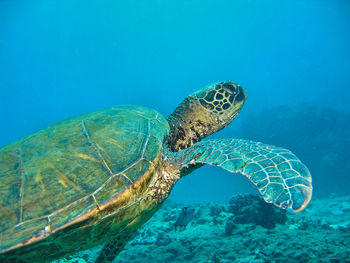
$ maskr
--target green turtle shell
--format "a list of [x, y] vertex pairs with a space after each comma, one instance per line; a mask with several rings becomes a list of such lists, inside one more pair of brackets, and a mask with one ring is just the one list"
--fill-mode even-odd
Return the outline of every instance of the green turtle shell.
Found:
[[[163, 140], [170, 130], [165, 118], [154, 110], [133, 106], [119, 106], [65, 120], [17, 141], [0, 149], [0, 253], [15, 251], [28, 253], [28, 249], [21, 251], [25, 247], [32, 247], [31, 252], [37, 248], [32, 246], [39, 243], [38, 247], [54, 251], [64, 250], [60, 245], [60, 239], [74, 239], [70, 232], [74, 232], [71, 227], [75, 222], [86, 221], [94, 217], [86, 231], [95, 235], [95, 243], [98, 238], [98, 223], [102, 229], [104, 224], [96, 215], [106, 218], [108, 214], [127, 206], [131, 207], [133, 202], [132, 198], [137, 199], [148, 186], [143, 180], [146, 175], [150, 177], [158, 165], [160, 159]], [[111, 201], [115, 202], [113, 209], [107, 208]], [[122, 193], [133, 190], [132, 194], [126, 195]], [[108, 230], [104, 229], [103, 235], [108, 235]], [[122, 220], [125, 213], [115, 220]], [[84, 233], [84, 229], [79, 232], [80, 236]], [[101, 210], [105, 213], [96, 213]], [[55, 238], [50, 239], [53, 234]]]

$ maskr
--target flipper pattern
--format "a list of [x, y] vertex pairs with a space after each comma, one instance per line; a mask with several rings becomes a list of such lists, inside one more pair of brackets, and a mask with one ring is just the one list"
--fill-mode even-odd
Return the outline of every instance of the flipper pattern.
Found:
[[309, 171], [305, 165], [290, 151], [286, 149], [257, 142], [238, 139], [220, 139], [199, 142], [187, 149], [179, 153], [181, 159], [180, 162], [186, 166], [193, 164], [208, 164], [221, 167], [231, 172], [244, 174], [258, 189], [266, 202], [274, 204], [282, 208], [291, 208], [296, 212], [300, 211], [307, 205], [311, 198], [312, 193], [311, 176]]

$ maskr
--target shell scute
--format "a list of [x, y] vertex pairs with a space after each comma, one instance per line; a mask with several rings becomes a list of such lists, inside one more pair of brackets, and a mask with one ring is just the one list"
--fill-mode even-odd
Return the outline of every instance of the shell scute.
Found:
[[55, 212], [51, 215], [50, 216], [50, 228], [52, 229], [56, 229], [67, 223], [74, 218], [75, 218], [87, 211], [96, 207], [96, 204], [92, 196], [88, 196], [85, 198], [79, 199], [75, 202], [69, 205], [63, 209]]
[[39, 218], [39, 219], [28, 221], [25, 222], [17, 225], [3, 234], [0, 248], [2, 249], [8, 247], [14, 246], [21, 243], [26, 241], [33, 237], [33, 233], [36, 233], [37, 236], [42, 235], [43, 230], [44, 230], [48, 223], [48, 219], [46, 218]]

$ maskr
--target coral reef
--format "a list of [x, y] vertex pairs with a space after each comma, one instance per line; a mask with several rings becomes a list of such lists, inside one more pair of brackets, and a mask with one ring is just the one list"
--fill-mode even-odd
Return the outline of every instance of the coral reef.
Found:
[[[176, 204], [166, 201], [163, 206], [146, 225], [138, 231], [133, 240], [132, 239], [113, 263], [169, 262], [214, 263], [268, 263], [289, 262], [293, 263], [306, 262], [332, 262], [337, 263], [350, 262], [350, 196], [344, 197], [331, 196], [326, 199], [313, 199], [308, 207], [303, 211], [297, 214], [279, 209], [270, 204], [265, 204], [258, 195], [234, 196], [228, 205], [210, 203], [191, 206], [196, 210], [186, 228], [181, 231], [175, 231], [174, 225], [183, 211], [184, 204]], [[63, 262], [92, 263], [101, 247], [93, 250], [81, 252], [76, 255], [57, 262]], [[271, 219], [271, 223], [266, 222]]]

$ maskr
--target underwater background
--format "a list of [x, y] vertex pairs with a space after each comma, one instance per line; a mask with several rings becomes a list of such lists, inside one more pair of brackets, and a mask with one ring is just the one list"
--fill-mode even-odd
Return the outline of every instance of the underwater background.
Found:
[[[240, 84], [248, 94], [248, 99], [238, 118], [229, 126], [210, 138], [234, 137], [254, 140], [287, 148], [293, 151], [309, 168], [313, 177], [313, 198], [320, 203], [318, 207], [329, 206], [318, 200], [332, 200], [339, 205], [340, 200], [347, 204], [350, 193], [350, 33], [350, 0], [307, 0], [303, 1], [281, 0], [218, 0], [214, 1], [204, 0], [169, 1], [155, 0], [106, 1], [30, 0], [0, 0], [0, 147], [66, 118], [122, 104], [136, 104], [156, 109], [165, 116], [169, 115], [185, 97], [206, 85], [223, 80], [232, 80]], [[211, 201], [218, 206], [229, 203], [233, 195], [258, 192], [244, 176], [230, 174], [222, 169], [205, 166], [179, 181], [168, 198], [174, 203], [200, 205]], [[349, 214], [350, 208], [346, 207], [342, 211]], [[350, 260], [338, 257], [343, 263]], [[182, 210], [174, 204], [175, 211]], [[309, 216], [315, 216], [315, 209]]]

